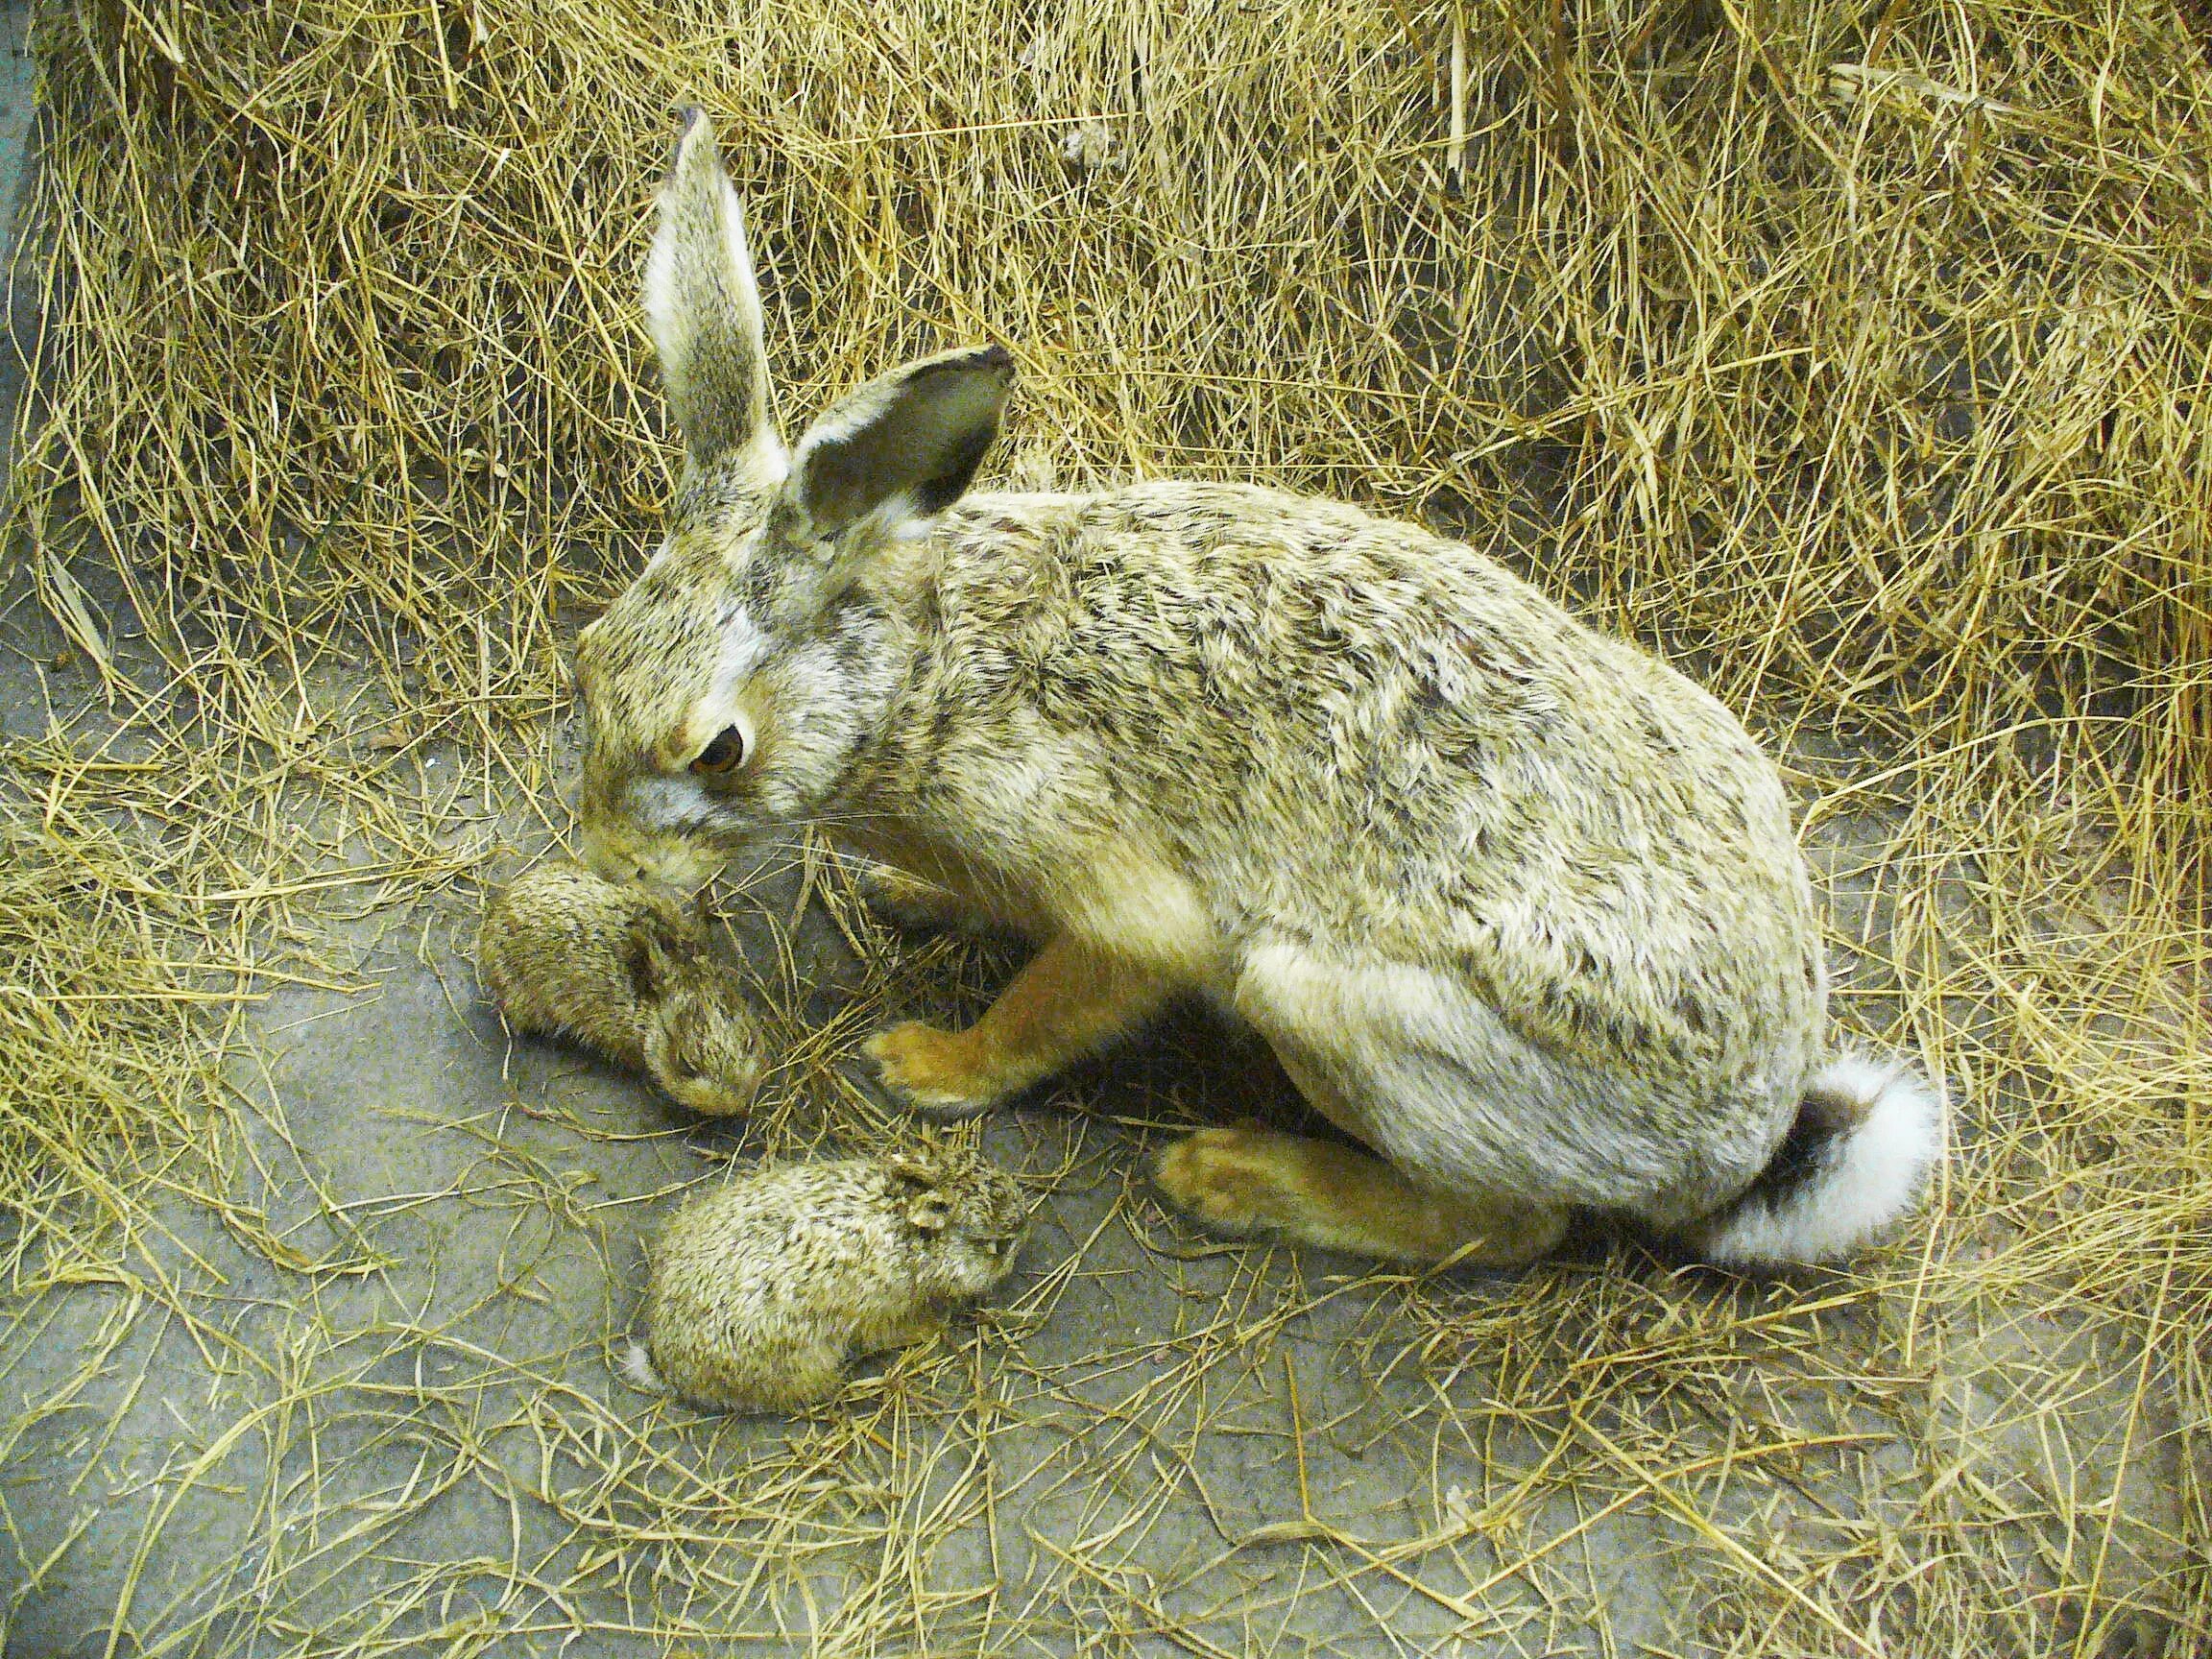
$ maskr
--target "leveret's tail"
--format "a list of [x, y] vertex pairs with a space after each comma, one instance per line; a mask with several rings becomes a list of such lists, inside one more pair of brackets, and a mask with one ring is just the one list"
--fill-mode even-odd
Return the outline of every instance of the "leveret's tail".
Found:
[[663, 1394], [669, 1392], [667, 1385], [653, 1367], [647, 1348], [642, 1341], [633, 1338], [628, 1344], [620, 1365], [621, 1372], [633, 1386], [649, 1393]]
[[1943, 1095], [1904, 1066], [1844, 1056], [1822, 1067], [1810, 1080], [1794, 1124], [1770, 1162], [1741, 1197], [1687, 1231], [1687, 1241], [1706, 1259], [1725, 1264], [1778, 1265], [1829, 1262], [1844, 1256], [1878, 1238], [1909, 1212], [1944, 1153], [1946, 1110]]

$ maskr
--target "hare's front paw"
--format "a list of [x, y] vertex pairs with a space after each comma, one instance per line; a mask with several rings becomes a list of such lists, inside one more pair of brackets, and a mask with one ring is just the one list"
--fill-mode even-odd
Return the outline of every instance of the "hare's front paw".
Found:
[[864, 1050], [876, 1064], [881, 1080], [918, 1109], [939, 1118], [970, 1117], [990, 1107], [1001, 1093], [978, 1062], [974, 1046], [966, 1035], [947, 1032], [920, 1022], [906, 1022], [884, 1029], [868, 1041]]

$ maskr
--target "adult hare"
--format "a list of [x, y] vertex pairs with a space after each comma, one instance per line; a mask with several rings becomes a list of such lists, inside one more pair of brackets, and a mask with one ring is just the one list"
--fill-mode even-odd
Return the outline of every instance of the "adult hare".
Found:
[[1157, 1174], [1168, 1195], [1205, 1222], [1409, 1262], [1521, 1262], [1550, 1249], [1577, 1207], [1635, 1216], [1718, 1261], [1771, 1263], [1829, 1259], [1867, 1241], [1909, 1208], [1943, 1146], [1941, 1098], [1900, 1067], [1829, 1056], [1820, 932], [1778, 771], [1725, 708], [1642, 650], [1593, 632], [1474, 548], [1348, 506], [1238, 485], [1161, 481], [1081, 494], [964, 494], [995, 431], [1013, 368], [1001, 348], [955, 349], [901, 368], [835, 402], [787, 453], [772, 421], [759, 304], [740, 211], [706, 119], [689, 114], [661, 200], [643, 300], [686, 459], [661, 547], [577, 647], [589, 729], [581, 801], [587, 855], [608, 877], [693, 884], [760, 830], [810, 823], [891, 868], [890, 880], [1029, 932], [1041, 949], [971, 1030], [898, 1024], [869, 1045], [885, 1081], [926, 1109], [976, 1111], [1031, 1086], [1192, 991], [1262, 1033], [1314, 1108], [1371, 1152], [1247, 1127], [1206, 1130], [1167, 1149]]

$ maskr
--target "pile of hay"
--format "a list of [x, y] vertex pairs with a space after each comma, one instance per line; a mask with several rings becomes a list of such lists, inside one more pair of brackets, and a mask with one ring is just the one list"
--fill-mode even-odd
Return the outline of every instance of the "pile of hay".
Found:
[[[131, 770], [60, 749], [12, 753], [0, 784], [31, 857], [0, 892], [10, 976], [39, 994], [120, 924], [143, 945], [104, 1003], [0, 1001], [0, 1198], [52, 1249], [67, 1194], [127, 1215], [132, 1112], [73, 1115], [100, 1065], [113, 1099], [176, 1097], [235, 996], [286, 968], [284, 909], [340, 865], [395, 897], [467, 870], [454, 796], [395, 801], [377, 768], [396, 749], [460, 744], [476, 802], [529, 798], [556, 818], [565, 632], [621, 584], [651, 541], [672, 457], [634, 293], [675, 106], [707, 105], [751, 209], [785, 426], [889, 361], [959, 340], [1003, 339], [1022, 371], [1001, 466], [1069, 484], [1154, 472], [1262, 478], [1457, 524], [1520, 521], [1533, 578], [1688, 665], [1791, 758], [1836, 902], [1842, 1022], [1920, 1055], [1962, 1100], [1961, 1145], [1934, 1230], [1867, 1273], [1910, 1311], [1889, 1351], [1900, 1378], [1921, 1377], [1936, 1315], [2050, 1301], [2113, 1336], [2177, 1495], [2182, 1560], [2212, 1551], [2204, 1311], [2212, 1286], [2212, 1027], [2205, 978], [2212, 874], [2212, 79], [2203, 39], [2171, 3], [1752, 8], [1729, 0], [1446, 8], [1309, 1], [722, 5], [691, 0], [310, 0], [284, 8], [84, 0], [42, 19], [49, 112], [35, 234], [50, 247], [41, 390], [19, 437], [20, 569], [112, 690]], [[2212, 1641], [2212, 1593], [2200, 1576], [2122, 1578], [2117, 1508], [2061, 1489], [2032, 1499], [2065, 1549], [2024, 1565], [1993, 1537], [2025, 1504], [1925, 1469], [1917, 1497], [1747, 1576], [1769, 1599], [1728, 1638], [1739, 1651], [2096, 1651], [2147, 1607], [2177, 1643]], [[1409, 1295], [1431, 1354], [1502, 1355], [1490, 1395], [1522, 1425], [1604, 1425], [1544, 1479], [1704, 1516], [1697, 1390], [1821, 1366], [1815, 1326], [1788, 1297], [1694, 1315], [1663, 1339], [1600, 1275], [1572, 1317], [1525, 1298]], [[359, 722], [302, 719], [303, 685], [364, 685]], [[344, 848], [285, 832], [302, 800], [354, 827]], [[139, 628], [150, 680], [117, 661]]]

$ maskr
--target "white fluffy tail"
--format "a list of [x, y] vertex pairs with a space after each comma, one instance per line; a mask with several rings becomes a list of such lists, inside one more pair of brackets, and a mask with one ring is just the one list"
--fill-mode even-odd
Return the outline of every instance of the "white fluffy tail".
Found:
[[654, 1394], [665, 1394], [669, 1392], [667, 1385], [653, 1367], [644, 1342], [633, 1338], [628, 1344], [620, 1365], [621, 1373], [630, 1383], [642, 1391]]
[[1704, 1258], [1722, 1264], [1757, 1266], [1825, 1262], [1848, 1255], [1885, 1233], [1910, 1211], [1946, 1149], [1946, 1107], [1942, 1094], [1902, 1065], [1843, 1056], [1820, 1068], [1808, 1083], [1796, 1120], [1774, 1157], [1743, 1194], [1687, 1232], [1688, 1240]]

